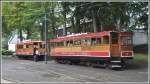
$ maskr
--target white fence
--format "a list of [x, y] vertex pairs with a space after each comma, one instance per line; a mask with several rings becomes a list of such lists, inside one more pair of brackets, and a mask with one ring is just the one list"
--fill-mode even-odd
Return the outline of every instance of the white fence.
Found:
[[135, 31], [133, 37], [133, 43], [136, 47], [136, 45], [148, 44], [148, 36], [146, 32], [142, 31]]

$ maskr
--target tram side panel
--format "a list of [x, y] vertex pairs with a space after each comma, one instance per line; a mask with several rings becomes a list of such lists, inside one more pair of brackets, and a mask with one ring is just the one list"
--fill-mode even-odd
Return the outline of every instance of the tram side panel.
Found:
[[17, 49], [16, 51], [16, 55], [21, 56], [19, 55], [26, 56], [32, 56], [33, 54], [33, 48], [24, 48], [20, 49]]
[[94, 60], [92, 61], [97, 60], [99, 60], [106, 59], [110, 57], [110, 48], [108, 44], [103, 44], [103, 45], [87, 46], [79, 46], [65, 47], [67, 46], [63, 47], [57, 47], [51, 48], [51, 52], [49, 53], [50, 55], [51, 56], [55, 58], [61, 59], [61, 58], [65, 59], [76, 60], [81, 60], [83, 59], [88, 61], [89, 60]]
[[[34, 47], [33, 46], [29, 48], [23, 48], [25, 47], [22, 47], [26, 45], [16, 45], [16, 56], [20, 57], [24, 57], [28, 58], [29, 57], [33, 58], [34, 54]], [[44, 56], [45, 48], [39, 48], [40, 55], [39, 53], [40, 56], [40, 59], [44, 58]]]

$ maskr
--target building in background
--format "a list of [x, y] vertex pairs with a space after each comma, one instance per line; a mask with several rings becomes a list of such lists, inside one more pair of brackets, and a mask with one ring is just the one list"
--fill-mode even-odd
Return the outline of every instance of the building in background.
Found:
[[147, 32], [141, 29], [136, 29], [135, 31], [134, 29], [133, 42], [134, 46], [143, 45], [144, 44], [148, 44], [148, 36]]
[[[19, 43], [20, 43], [20, 39], [18, 34], [18, 30], [14, 31], [12, 35], [11, 35], [9, 40], [8, 41], [8, 50], [11, 51], [15, 52], [16, 48], [16, 44]], [[28, 35], [23, 32], [23, 39], [24, 37], [23, 41], [25, 41], [25, 40], [27, 36]]]

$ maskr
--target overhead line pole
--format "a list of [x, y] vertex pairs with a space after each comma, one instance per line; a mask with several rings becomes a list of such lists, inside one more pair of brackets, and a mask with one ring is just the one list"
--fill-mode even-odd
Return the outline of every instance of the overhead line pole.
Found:
[[47, 64], [48, 51], [47, 46], [47, 31], [48, 33], [47, 26], [47, 16], [45, 12], [45, 64]]

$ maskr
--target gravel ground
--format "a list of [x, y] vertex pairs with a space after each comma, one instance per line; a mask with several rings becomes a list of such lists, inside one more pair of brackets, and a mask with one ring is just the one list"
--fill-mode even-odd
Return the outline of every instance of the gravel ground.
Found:
[[44, 64], [44, 61], [34, 62], [30, 60], [20, 60], [14, 57], [3, 57], [2, 62], [2, 79], [7, 80], [13, 82], [43, 82], [48, 83], [46, 82], [56, 83], [77, 82], [84, 83], [97, 82], [101, 83], [106, 82], [104, 83], [115, 82], [133, 82], [131, 83], [138, 82], [147, 82], [148, 80], [148, 67], [146, 63], [141, 63], [137, 64], [133, 63], [129, 65], [129, 67], [125, 70], [121, 71], [117, 71], [101, 68], [85, 67], [87, 66], [76, 65], [60, 64], [56, 63], [53, 61], [48, 61], [48, 64]]

